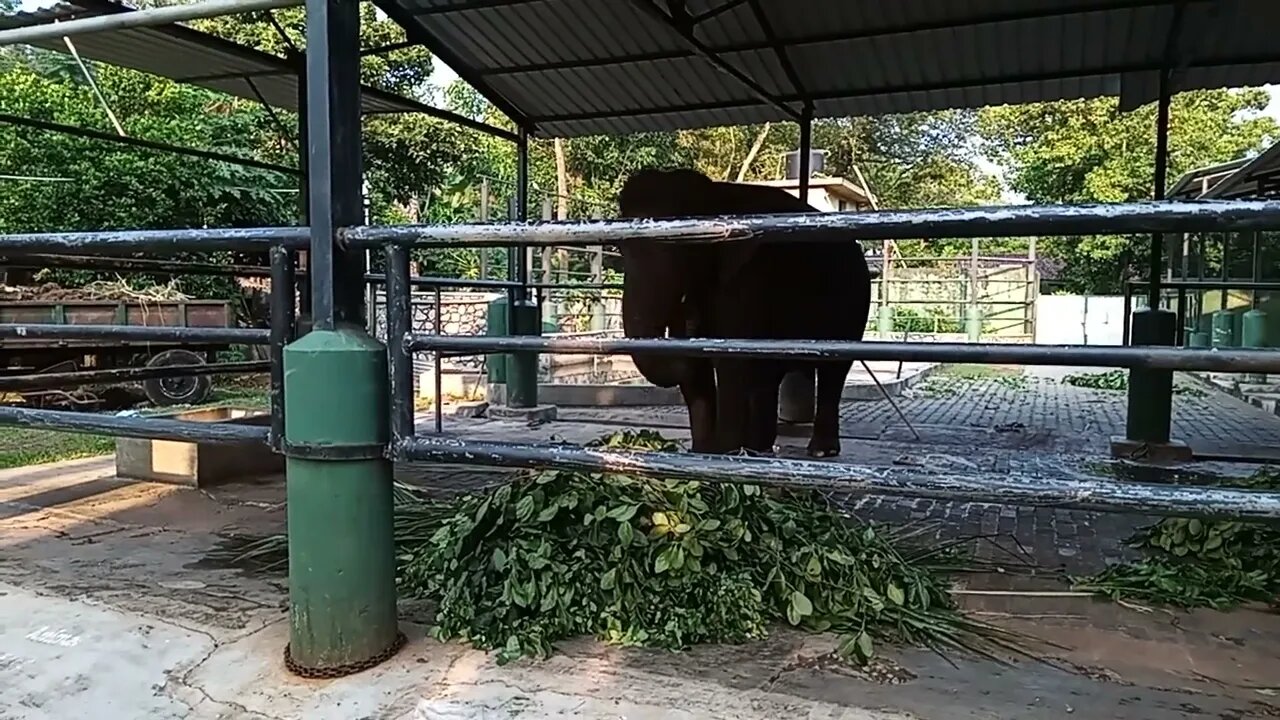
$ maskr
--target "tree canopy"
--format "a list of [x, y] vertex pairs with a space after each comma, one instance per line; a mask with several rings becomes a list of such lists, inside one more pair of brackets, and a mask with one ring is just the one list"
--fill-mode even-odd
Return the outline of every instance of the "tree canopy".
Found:
[[[1112, 201], [1149, 197], [1154, 143], [1152, 107], [1121, 114], [1112, 98], [985, 109], [817, 120], [813, 146], [827, 151], [827, 174], [867, 180], [882, 207], [910, 208], [999, 203], [1001, 180], [984, 170], [983, 153], [994, 160], [1009, 188], [1037, 202]], [[291, 224], [298, 217], [297, 179], [290, 175], [120, 146], [10, 125], [0, 125], [0, 174], [45, 177], [49, 180], [0, 180], [0, 231], [16, 231]], [[0, 112], [114, 132], [105, 104], [128, 135], [297, 166], [296, 115], [128, 70], [87, 63], [103, 97], [100, 102], [76, 61], [59, 53], [11, 47], [0, 49]], [[645, 166], [694, 167], [717, 179], [752, 180], [781, 177], [785, 154], [798, 146], [798, 128], [792, 123], [531, 142], [531, 213], [538, 217], [547, 198], [556, 217], [611, 216], [621, 184], [630, 173]], [[516, 150], [510, 142], [429, 117], [408, 114], [365, 117], [363, 148], [374, 222], [461, 222], [478, 220], [481, 184], [488, 183], [490, 218], [506, 218], [507, 201], [514, 193]], [[1170, 180], [1187, 169], [1254, 153], [1278, 133], [1274, 120], [1258, 116], [1268, 97], [1257, 90], [1184, 93], [1174, 100]], [[433, 80], [436, 64], [425, 48], [408, 47], [361, 58], [363, 82], [512, 130], [512, 124], [461, 80], [441, 89]], [[1082, 241], [1047, 239], [1041, 247], [1066, 261], [1068, 279], [1074, 289], [1108, 290], [1145, 261], [1146, 239], [1090, 238]], [[199, 29], [282, 57], [306, 42], [301, 7], [194, 22]], [[474, 276], [480, 266], [475, 251], [448, 250], [419, 255], [428, 272]], [[372, 48], [404, 41], [403, 29], [362, 4], [362, 46]], [[929, 253], [963, 252], [969, 243], [928, 240]], [[990, 252], [1025, 247], [1024, 241], [1008, 240], [988, 246]], [[489, 264], [500, 267], [504, 253], [494, 250]]]
[[[1004, 171], [1009, 186], [1035, 203], [1118, 202], [1152, 198], [1156, 140], [1154, 103], [1128, 113], [1119, 112], [1116, 98], [1102, 98], [983, 109], [977, 129], [988, 153]], [[1263, 89], [1186, 92], [1175, 96], [1170, 107], [1168, 184], [1190, 170], [1255, 154], [1280, 136], [1280, 127], [1273, 118], [1261, 114], [1270, 100]], [[1142, 276], [1150, 257], [1150, 237], [1099, 236], [1083, 238], [1046, 238], [1045, 252], [1062, 260], [1065, 286], [1083, 292], [1117, 292], [1124, 277]]]

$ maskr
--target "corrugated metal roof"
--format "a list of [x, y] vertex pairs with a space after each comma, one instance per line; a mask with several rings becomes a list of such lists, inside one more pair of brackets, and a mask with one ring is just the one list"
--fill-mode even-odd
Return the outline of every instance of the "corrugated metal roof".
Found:
[[[1175, 90], [1258, 85], [1280, 80], [1280, 44], [1273, 39], [1280, 22], [1280, 2], [1270, 0], [984, 0], [685, 0], [683, 6], [696, 23], [695, 38], [796, 113], [808, 99], [818, 116], [870, 115], [1116, 95], [1130, 108], [1154, 99], [1160, 69], [1169, 57], [1179, 69], [1173, 79]], [[505, 112], [544, 135], [561, 136], [648, 131], [785, 120], [791, 117], [693, 51], [673, 24], [640, 7], [648, 2], [664, 16], [670, 13], [659, 0], [373, 0], [379, 6]], [[776, 48], [788, 57], [800, 86], [792, 83]]]
[[[84, 58], [141, 71], [256, 101], [263, 101], [272, 106], [296, 111], [298, 107], [299, 77], [294, 65], [282, 58], [179, 25], [168, 25], [78, 35], [73, 38], [76, 50]], [[0, 16], [0, 29], [120, 12], [130, 12], [133, 8], [108, 0], [74, 0], [36, 11]], [[414, 100], [366, 86], [363, 90], [363, 111], [367, 113], [428, 112], [436, 115], [439, 111]], [[39, 47], [66, 53], [61, 38], [34, 43]]]

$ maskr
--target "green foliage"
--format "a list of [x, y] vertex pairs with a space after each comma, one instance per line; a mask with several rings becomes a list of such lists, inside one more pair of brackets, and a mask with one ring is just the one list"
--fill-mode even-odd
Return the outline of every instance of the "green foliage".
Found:
[[[784, 623], [814, 632], [840, 633], [839, 654], [856, 663], [872, 658], [877, 642], [914, 642], [939, 649], [1019, 650], [1014, 636], [961, 615], [948, 593], [944, 575], [959, 569], [955, 552], [929, 545], [923, 528], [892, 529], [855, 522], [832, 511], [816, 493], [783, 492], [757, 486], [646, 479], [620, 474], [589, 475], [565, 470], [522, 474], [515, 482], [478, 494], [439, 502], [403, 485], [396, 488], [395, 534], [401, 592], [436, 602], [436, 636], [463, 639], [479, 648], [497, 650], [499, 662], [550, 654], [556, 641], [591, 634], [611, 643], [677, 649], [699, 643], [738, 642], [765, 637], [771, 624]], [[280, 570], [287, 561], [287, 537], [280, 535], [214, 553], [212, 559], [233, 565]], [[625, 430], [602, 437], [590, 446], [609, 449], [679, 451], [677, 444], [650, 430]]]
[[[1169, 517], [1136, 533], [1129, 543], [1147, 553], [1148, 557], [1139, 563], [1114, 565], [1095, 576], [1076, 580], [1076, 589], [1093, 592], [1115, 599], [1129, 599], [1189, 608], [1202, 607], [1225, 609], [1249, 602], [1277, 602], [1280, 598], [1280, 529], [1270, 524], [1235, 521], [1210, 521], [1191, 518]], [[1274, 469], [1265, 468], [1236, 485], [1251, 490], [1280, 490], [1280, 478]]]
[[[994, 642], [986, 627], [964, 618], [955, 608], [939, 575], [948, 559], [931, 550], [905, 551], [904, 534], [851, 522], [828, 509], [813, 495], [764, 490], [758, 486], [643, 479], [620, 474], [590, 475], [564, 470], [535, 473], [485, 494], [459, 499], [427, 543], [400, 544], [402, 591], [438, 601], [436, 636], [463, 639], [482, 649], [497, 649], [499, 661], [546, 656], [558, 640], [591, 633], [610, 643], [677, 649], [706, 642], [738, 642], [763, 637], [774, 622], [841, 634], [840, 654], [859, 662], [871, 658], [877, 641], [908, 641], [949, 648]], [[654, 432], [616, 433], [592, 444], [599, 447], [674, 450], [674, 444]]]
[[[981, 111], [977, 128], [987, 151], [1004, 170], [1010, 187], [1034, 202], [1119, 202], [1151, 198], [1155, 148], [1155, 108], [1153, 103], [1128, 113], [1120, 113], [1115, 97], [988, 108]], [[1258, 114], [1268, 106], [1269, 98], [1264, 89], [1195, 91], [1177, 94], [1171, 103], [1169, 183], [1191, 169], [1224, 162], [1255, 153], [1280, 136], [1275, 119]], [[1098, 236], [1083, 238], [1044, 238], [1042, 253], [1066, 261], [1062, 279], [1073, 292], [1119, 293], [1122, 278], [1145, 273], [1150, 251], [1150, 237]]]
[[920, 334], [949, 333], [959, 333], [964, 332], [963, 323], [952, 313], [943, 308], [929, 307], [922, 312], [909, 307], [899, 307], [893, 309], [893, 331]]
[[1075, 373], [1065, 376], [1062, 382], [1072, 386], [1102, 390], [1119, 391], [1128, 390], [1128, 371], [1121, 369], [1114, 369], [1105, 372], [1089, 373]]
[[[1124, 369], [1113, 369], [1105, 372], [1069, 374], [1063, 378], [1063, 383], [1074, 386], [1105, 391], [1122, 392], [1127, 391], [1129, 371]], [[1195, 397], [1203, 397], [1208, 393], [1192, 385], [1176, 384], [1173, 388], [1173, 394]]]
[[19, 428], [6, 427], [0, 435], [0, 469], [6, 469], [110, 454], [114, 451], [115, 439], [110, 437]]

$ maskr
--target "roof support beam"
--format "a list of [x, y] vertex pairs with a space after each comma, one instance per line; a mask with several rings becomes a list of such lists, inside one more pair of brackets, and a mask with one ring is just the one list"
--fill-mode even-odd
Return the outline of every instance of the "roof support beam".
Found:
[[424, 7], [413, 11], [413, 15], [439, 15], [485, 9], [502, 8], [532, 4], [547, 0], [465, 0], [448, 5], [441, 5]]
[[749, 0], [727, 0], [720, 5], [707, 10], [692, 17], [692, 21], [694, 25], [698, 25], [733, 9], [741, 5]]
[[[782, 41], [789, 48], [811, 45], [860, 40], [954, 28], [968, 28], [991, 24], [1029, 20], [1046, 19], [1089, 12], [1168, 6], [1168, 0], [1085, 0], [1072, 6], [1055, 8], [1050, 10], [1026, 10], [997, 12], [960, 24], [946, 20], [853, 31], [833, 32], [797, 38], [787, 38]], [[688, 49], [647, 53], [640, 53], [593, 60], [562, 61], [506, 66], [487, 69], [480, 73], [489, 76], [588, 68], [653, 62], [658, 60], [687, 59], [698, 55]], [[709, 51], [717, 55], [768, 50], [775, 44], [767, 41], [739, 43], [707, 47]], [[695, 23], [700, 22], [709, 12], [692, 18]], [[729, 5], [739, 4], [731, 1]]]
[[[530, 119], [537, 123], [575, 122], [616, 118], [641, 117], [652, 115], [737, 109], [759, 106], [766, 103], [746, 99], [703, 103], [699, 103], [607, 112], [588, 112], [551, 116], [538, 116]], [[811, 93], [809, 99], [815, 101], [852, 99], [915, 92], [927, 92], [985, 87], [993, 83], [985, 78], [968, 81], [912, 84], [865, 90], [840, 90]], [[1048, 73], [1031, 73], [1001, 78], [1000, 84], [1015, 84], [1047, 81], [1110, 77], [1125, 73], [1157, 71], [1161, 69], [1161, 62], [1147, 62], [1101, 69], [1089, 68]], [[1189, 69], [1230, 67], [1275, 64], [1278, 59], [1273, 55], [1258, 57], [1242, 57], [1227, 64], [1191, 61], [1185, 65]], [[803, 98], [791, 94], [778, 98], [784, 102], [802, 102]]]
[[526, 115], [500, 94], [472, 67], [454, 52], [420, 21], [416, 18], [414, 14], [392, 0], [373, 0], [374, 4], [388, 16], [403, 28], [407, 38], [416, 43], [423, 45], [446, 64], [462, 79], [478, 91], [482, 96], [527, 133], [533, 134], [536, 128]]
[[[803, 98], [807, 95], [804, 86], [794, 65], [784, 45], [779, 41], [772, 24], [760, 0], [747, 0], [754, 17], [768, 43], [769, 43], [795, 94]], [[810, 110], [810, 119], [812, 114]]]
[[206, 0], [197, 3], [156, 7], [130, 12], [94, 16], [53, 23], [46, 23], [14, 28], [0, 31], [0, 47], [22, 43], [31, 43], [49, 39], [132, 28], [152, 27], [199, 19], [302, 5], [302, 0]]
[[294, 176], [300, 175], [299, 170], [284, 166], [212, 151], [184, 147], [105, 132], [0, 113], [0, 123], [29, 127], [45, 131], [61, 133], [69, 136], [97, 140], [146, 149], [154, 150], [271, 171]]
[[[732, 78], [765, 103], [772, 105], [795, 120], [801, 119], [801, 113], [769, 92], [753, 79], [723, 59], [712, 49], [694, 36], [691, 18], [685, 13], [683, 19], [679, 20], [662, 12], [651, 0], [631, 0], [631, 4], [639, 10], [677, 33], [694, 54], [707, 60], [720, 71]], [[678, 0], [672, 0], [673, 4], [679, 2], [678, 7], [683, 8], [683, 3]]]

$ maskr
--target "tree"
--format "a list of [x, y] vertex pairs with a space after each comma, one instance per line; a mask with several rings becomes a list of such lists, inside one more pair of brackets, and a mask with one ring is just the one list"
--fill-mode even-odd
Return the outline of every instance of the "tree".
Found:
[[[1119, 112], [1116, 98], [1103, 98], [983, 109], [977, 128], [988, 153], [1004, 169], [1008, 185], [1035, 203], [1120, 202], [1151, 198], [1155, 150], [1155, 108], [1153, 103], [1128, 113]], [[1280, 135], [1280, 128], [1272, 118], [1258, 115], [1270, 102], [1265, 90], [1187, 91], [1172, 98], [1169, 143], [1169, 184], [1189, 170], [1254, 154]], [[1099, 236], [1086, 238], [1047, 238], [1043, 244], [1046, 254], [1062, 259], [1065, 286], [1075, 292], [1116, 293], [1125, 277], [1143, 276], [1150, 257], [1150, 237]]]

